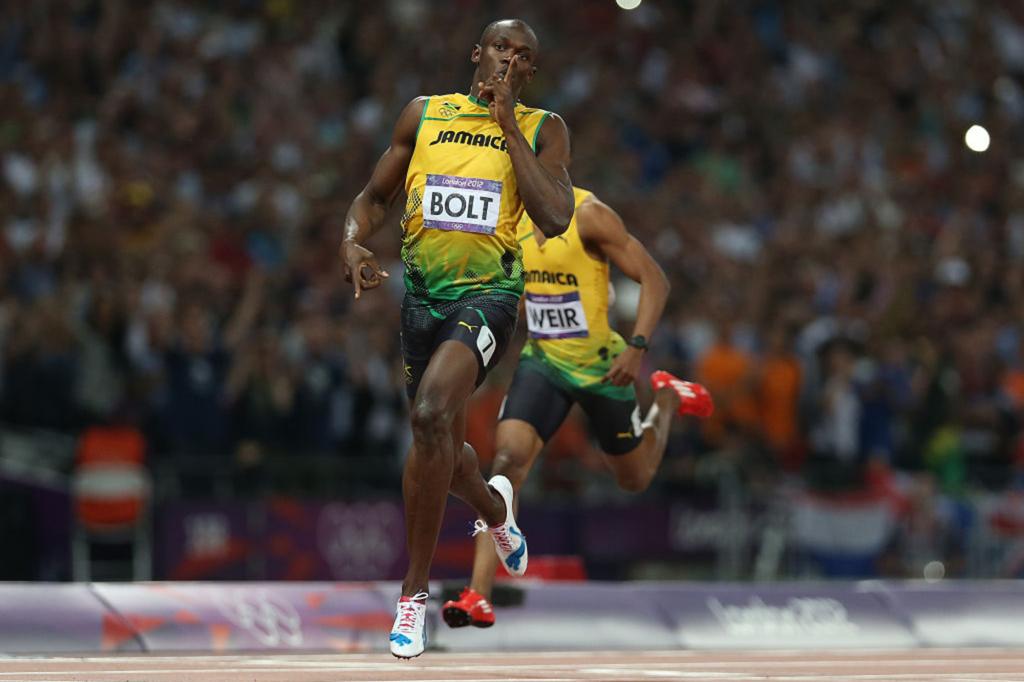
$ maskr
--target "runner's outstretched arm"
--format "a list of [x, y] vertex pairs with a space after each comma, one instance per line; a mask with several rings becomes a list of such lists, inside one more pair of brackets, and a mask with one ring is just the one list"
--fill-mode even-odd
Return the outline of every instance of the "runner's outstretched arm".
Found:
[[401, 193], [415, 145], [415, 138], [427, 97], [418, 97], [410, 102], [401, 113], [394, 129], [390, 146], [379, 159], [367, 185], [354, 199], [345, 218], [343, 239], [340, 249], [340, 256], [343, 262], [345, 279], [353, 283], [355, 290], [355, 298], [359, 298], [362, 290], [376, 288], [389, 275], [378, 263], [374, 254], [362, 245], [383, 223], [387, 210]]
[[[619, 215], [610, 207], [592, 195], [577, 208], [577, 223], [581, 238], [588, 249], [608, 259], [628, 277], [641, 285], [638, 308], [632, 336], [642, 336], [649, 339], [660, 319], [668, 297], [670, 285], [662, 269], [639, 240], [630, 234]], [[633, 384], [641, 365], [643, 350], [629, 345], [614, 361], [604, 380], [618, 386]]]

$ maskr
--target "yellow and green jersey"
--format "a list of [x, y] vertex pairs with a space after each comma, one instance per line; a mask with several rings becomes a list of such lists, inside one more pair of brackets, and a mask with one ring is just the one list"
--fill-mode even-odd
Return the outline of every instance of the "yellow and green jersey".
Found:
[[[518, 297], [523, 291], [522, 254], [516, 239], [516, 228], [525, 213], [504, 135], [489, 113], [486, 102], [460, 93], [430, 97], [425, 103], [406, 180], [407, 205], [402, 220], [403, 231], [402, 256], [405, 267], [405, 281], [408, 293], [425, 301], [449, 301], [486, 293], [505, 293]], [[548, 112], [516, 104], [515, 113], [521, 133], [534, 145]]]
[[[518, 238], [522, 247], [525, 276], [525, 301], [528, 341], [522, 350], [522, 357], [540, 360], [552, 378], [572, 388], [578, 388], [624, 400], [635, 396], [633, 386], [619, 387], [601, 383], [613, 360], [626, 346], [622, 337], [608, 326], [609, 291], [609, 264], [605, 258], [597, 258], [586, 251], [577, 226], [576, 210], [564, 234], [538, 242], [533, 223], [525, 213], [518, 227]], [[592, 194], [574, 187], [575, 210]]]

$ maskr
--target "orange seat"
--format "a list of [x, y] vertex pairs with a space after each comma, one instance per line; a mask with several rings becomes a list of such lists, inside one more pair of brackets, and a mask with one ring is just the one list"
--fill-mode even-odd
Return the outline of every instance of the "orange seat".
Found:
[[127, 427], [92, 427], [85, 431], [80, 438], [73, 481], [75, 511], [78, 522], [87, 529], [96, 531], [113, 530], [131, 526], [139, 520], [149, 496], [149, 480], [144, 467], [145, 440], [137, 430]]
[[128, 462], [143, 465], [145, 457], [145, 441], [139, 430], [129, 427], [91, 427], [81, 434], [76, 460], [77, 465], [104, 463], [121, 463]]

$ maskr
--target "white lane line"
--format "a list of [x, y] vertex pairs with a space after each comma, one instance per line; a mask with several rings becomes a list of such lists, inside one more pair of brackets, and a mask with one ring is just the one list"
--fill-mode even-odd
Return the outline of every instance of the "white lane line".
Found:
[[[959, 666], [997, 666], [1024, 667], [1024, 657], [1011, 659], [965, 659], [931, 660], [912, 659], [898, 660], [832, 660], [826, 659], [775, 661], [702, 661], [672, 663], [668, 662], [649, 663], [645, 662], [613, 663], [600, 663], [605, 667], [629, 667], [661, 668], [679, 666], [717, 669], [732, 668], [844, 668], [869, 666], [874, 667], [943, 667], [947, 668], [951, 665]], [[444, 666], [453, 669], [483, 669], [483, 666]], [[576, 667], [569, 665], [546, 665], [545, 668], [571, 668]], [[530, 669], [537, 666], [523, 665], [516, 665], [516, 669]], [[1014, 674], [1016, 670], [992, 671], [1001, 674]], [[967, 671], [974, 675], [979, 671]]]
[[[83, 676], [100, 675], [175, 675], [183, 677], [194, 674], [251, 674], [267, 672], [301, 672], [301, 668], [280, 666], [278, 667], [262, 667], [257, 669], [236, 667], [198, 668], [171, 667], [163, 668], [98, 670], [94, 669], [49, 671], [39, 672], [30, 671], [18, 672], [0, 672], [0, 679], [16, 678], [23, 676], [68, 675], [79, 675]], [[355, 670], [381, 673], [404, 668], [384, 669], [376, 667], [355, 668]], [[351, 668], [337, 669], [337, 672], [351, 672]], [[409, 670], [409, 666], [405, 666], [404, 670]], [[437, 670], [444, 672], [443, 668]]]
[[626, 674], [633, 676], [655, 678], [702, 679], [750, 680], [750, 674], [746, 673], [691, 671], [687, 672], [681, 671], [659, 671], [629, 668], [582, 668], [579, 672], [583, 674], [604, 675], [616, 675], [611, 679], [620, 679]]
[[[745, 655], [755, 657], [766, 657], [807, 656], [809, 649], [696, 649], [658, 650], [624, 649], [615, 651], [519, 651], [497, 652], [444, 652], [445, 656], [456, 658], [492, 658], [496, 656], [512, 658], [583, 658], [590, 659], [626, 655], [635, 655], [639, 657], [685, 657], [727, 655]], [[134, 659], [157, 661], [178, 661], [183, 658], [248, 661], [254, 657], [238, 654], [216, 654], [204, 652], [200, 653], [186, 653], [181, 656], [162, 654], [91, 655], [87, 654], [74, 656], [63, 653], [52, 656], [41, 654], [18, 655], [0, 654], [0, 659], [11, 661], [80, 661], [84, 660], [117, 662]], [[814, 650], [815, 654], [826, 656], [861, 657], [868, 655], [900, 654], [914, 656], [924, 651], [931, 656], [972, 654], [1020, 654], [1022, 650], [1018, 647], [986, 647], [967, 648], [863, 648]], [[307, 653], [282, 651], [278, 652], [267, 651], [257, 654], [262, 658], [285, 659], [292, 658], [311, 659], [328, 659], [338, 657], [353, 659], [377, 658], [385, 656], [386, 652]]]
[[[670, 672], [662, 675], [652, 674], [653, 671], [612, 669], [585, 669], [578, 672], [589, 675], [601, 674], [601, 677], [516, 677], [514, 682], [592, 682], [603, 680], [618, 682], [625, 679], [652, 679], [729, 680], [736, 682], [755, 682], [759, 681], [780, 682], [857, 682], [867, 680], [900, 680], [924, 682], [938, 682], [948, 680], [959, 682], [1020, 682], [1021, 677], [965, 677], [956, 673], [920, 675], [901, 674], [897, 675], [852, 675], [834, 676], [821, 673], [795, 676], [789, 675], [767, 675], [739, 673], [716, 673], [703, 671], [681, 672]], [[444, 678], [434, 677], [369, 680], [368, 682], [442, 682]], [[81, 678], [73, 677], [41, 679], [33, 678], [33, 682], [79, 682]], [[495, 682], [495, 677], [480, 678], [460, 678], [458, 682]], [[246, 671], [230, 669], [216, 671], [224, 674], [243, 675]], [[168, 670], [163, 674], [172, 675], [178, 672]], [[268, 669], [264, 672], [289, 672]], [[438, 673], [445, 672], [439, 669]]]
[[[661, 679], [770, 680], [802, 681], [807, 680], [952, 680], [964, 682], [970, 679], [982, 680], [986, 682], [1021, 681], [1022, 677], [1008, 678], [1007, 672], [987, 673], [972, 673], [969, 679], [962, 673], [894, 673], [829, 675], [824, 679], [820, 670], [814, 673], [773, 675], [749, 672], [741, 673], [726, 673], [703, 670], [681, 671], [659, 671], [620, 667], [610, 668], [583, 668], [576, 673], [591, 676], [628, 676], [640, 678]], [[296, 668], [262, 668], [257, 671], [240, 668], [219, 668], [184, 670], [161, 669], [64, 671], [0, 673], [3, 679], [9, 682], [30, 677], [33, 682], [44, 682], [45, 678], [52, 675], [95, 676], [152, 675], [181, 677], [190, 674], [250, 675], [254, 673], [296, 673]], [[410, 671], [409, 665], [388, 671], [346, 668], [337, 672], [351, 672], [355, 670], [380, 673]], [[501, 677], [505, 681], [528, 680], [534, 682], [543, 682], [550, 679], [559, 682], [567, 682], [568, 678], [511, 678]], [[454, 672], [450, 667], [413, 669], [422, 674]], [[495, 669], [495, 674], [508, 673], [507, 668]], [[488, 677], [479, 680], [493, 680], [498, 678]], [[402, 678], [402, 682], [418, 682]], [[459, 682], [474, 682], [461, 678]], [[330, 670], [323, 668], [324, 673]]]
[[[479, 664], [435, 665], [428, 659], [414, 663], [405, 663], [388, 661], [372, 662], [283, 660], [263, 659], [233, 661], [234, 665], [208, 666], [216, 661], [203, 661], [208, 667], [194, 668], [182, 665], [183, 659], [171, 659], [176, 665], [161, 668], [153, 665], [154, 661], [133, 659], [116, 661], [122, 663], [149, 663], [147, 667], [130, 668], [88, 669], [88, 661], [74, 660], [78, 665], [73, 670], [0, 672], [0, 679], [29, 675], [36, 676], [59, 674], [68, 675], [193, 674], [299, 671], [303, 670], [385, 672], [407, 672], [411, 668], [425, 672], [506, 673], [511, 669], [521, 672], [547, 673], [577, 670], [580, 666], [571, 664], [515, 664], [511, 665]], [[871, 666], [877, 669], [908, 667], [956, 667], [963, 674], [1004, 676], [1018, 674], [1013, 668], [1024, 668], [1024, 658], [1012, 659], [964, 659], [945, 661], [920, 660], [880, 661], [849, 660], [731, 661], [714, 661], [606, 663], [586, 669], [655, 676], [675, 676], [688, 670], [718, 677], [735, 676], [740, 672], [724, 672], [723, 669], [744, 669], [743, 675], [764, 676], [763, 668], [785, 669], [786, 673], [794, 669], [811, 668], [815, 670]], [[850, 674], [837, 671], [840, 676], [866, 680], [931, 675], [944, 678], [958, 673], [940, 672]], [[792, 672], [793, 679], [805, 679], [807, 674]], [[52, 665], [54, 660], [42, 659], [39, 664]], [[962, 670], [986, 666], [990, 670]], [[19, 665], [31, 665], [30, 661], [16, 661]]]
[[[385, 669], [401, 668], [407, 670], [408, 664], [394, 661], [383, 653], [374, 655], [377, 661], [363, 659], [354, 661], [347, 653], [321, 659], [308, 657], [220, 658], [215, 656], [162, 658], [140, 657], [112, 658], [21, 658], [0, 660], [0, 665], [47, 665], [74, 663], [79, 665], [104, 664], [145, 665], [150, 666], [171, 662], [176, 670], [188, 670], [182, 666], [190, 662], [226, 668], [262, 669], [268, 666], [294, 666], [298, 668]], [[678, 665], [720, 668], [754, 667], [853, 667], [868, 664], [878, 666], [898, 666], [903, 665], [919, 667], [950, 664], [963, 665], [1011, 665], [1024, 666], [1024, 656], [1000, 658], [996, 657], [936, 659], [907, 658], [903, 659], [828, 658], [813, 657], [815, 652], [806, 651], [803, 658], [766, 660], [751, 659], [720, 661], [712, 660], [646, 661], [639, 657], [629, 662], [601, 661], [599, 657], [586, 657], [591, 661], [607, 667], [635, 667], [639, 666], [660, 668]], [[576, 669], [578, 664], [571, 663], [512, 663], [504, 665], [494, 663], [493, 659], [505, 656], [501, 654], [489, 654], [490, 663], [454, 662], [446, 664], [437, 660], [441, 657], [451, 661], [450, 654], [429, 654], [416, 661], [417, 665], [462, 670], [480, 670], [503, 669], [513, 665], [518, 669]], [[628, 652], [620, 652], [616, 657], [630, 657]], [[536, 656], [523, 656], [530, 660]]]
[[[457, 682], [590, 682], [579, 678], [557, 677], [479, 677], [470, 679], [460, 678]], [[369, 680], [365, 682], [443, 682], [443, 678], [438, 677], [410, 678], [406, 677], [398, 678], [392, 678], [387, 679]], [[40, 679], [33, 678], [31, 682], [97, 682], [93, 678], [65, 677], [55, 678]], [[166, 673], [171, 676], [171, 670]], [[260, 678], [254, 678], [258, 682]]]
[[[704, 659], [696, 661], [680, 661], [685, 664], [738, 665], [756, 665], [807, 664], [805, 659], [810, 656], [816, 657], [813, 664], [862, 665], [866, 657], [884, 656], [870, 659], [873, 664], [899, 663], [926, 664], [919, 657], [924, 650], [932, 662], [939, 663], [949, 660], [955, 662], [980, 660], [963, 656], [987, 656], [984, 660], [1015, 663], [1024, 661], [1021, 648], [986, 647], [962, 649], [914, 649], [787, 650], [657, 650], [589, 651], [489, 652], [429, 652], [424, 663], [439, 655], [453, 661], [464, 660], [470, 666], [473, 659], [560, 659], [564, 660], [585, 659], [590, 662], [601, 663], [604, 658], [634, 657], [639, 658]], [[322, 661], [337, 664], [349, 664], [356, 661], [381, 666], [387, 652], [305, 654], [284, 652], [277, 654], [268, 652], [256, 658], [250, 656], [209, 654], [172, 656], [149, 655], [113, 656], [40, 656], [3, 656], [2, 663], [109, 663], [122, 664], [134, 662], [150, 665], [168, 662], [180, 667], [182, 661], [201, 661], [211, 665], [232, 664], [241, 666], [289, 664], [294, 661]], [[713, 661], [715, 656], [744, 658], [731, 661]], [[658, 661], [648, 665], [663, 666], [673, 663]], [[1013, 654], [1008, 658], [1002, 658], [1006, 654]]]
[[[297, 669], [322, 669], [369, 670], [384, 671], [397, 670], [408, 671], [410, 664], [393, 661], [369, 662], [364, 661], [356, 662], [323, 660], [319, 661], [293, 660], [255, 659], [257, 660], [247, 661], [240, 668], [249, 669], [250, 667], [255, 671], [261, 670], [267, 667], [293, 666]], [[421, 666], [422, 664], [418, 662], [413, 665]]]
[[773, 675], [769, 673], [767, 676], [762, 675], [751, 679], [766, 680], [772, 680], [780, 682], [805, 682], [809, 680], [828, 680], [832, 682], [840, 682], [846, 680], [853, 682], [860, 680], [920, 680], [924, 682], [935, 682], [941, 680], [955, 680], [955, 682], [966, 682], [970, 680], [976, 680], [980, 682], [1020, 682], [1023, 678], [1008, 678], [1006, 673], [992, 673], [992, 677], [984, 673], [982, 677], [977, 677], [978, 673], [971, 673], [976, 677], [966, 677], [961, 673], [908, 673], [852, 675], [828, 675], [823, 678], [821, 673], [808, 673], [804, 675]]
[[[802, 674], [771, 674], [718, 672], [694, 670], [690, 671], [656, 671], [641, 669], [617, 667], [579, 669], [577, 673], [588, 677], [517, 677], [515, 682], [594, 682], [600, 680], [619, 681], [625, 679], [684, 679], [731, 680], [738, 682], [772, 681], [777, 682], [855, 682], [877, 680], [898, 680], [928, 682], [939, 682], [949, 680], [957, 682], [1020, 682], [1023, 678], [1012, 673], [975, 673], [968, 677], [956, 672], [939, 673], [863, 674], [846, 674], [834, 675], [821, 672]], [[108, 675], [116, 677], [127, 674], [155, 674], [180, 676], [189, 673], [218, 673], [224, 675], [244, 675], [255, 671], [235, 668], [184, 670], [165, 669], [149, 670], [82, 671], [2, 673], [5, 675], [32, 675], [32, 682], [80, 682], [82, 676]], [[437, 682], [443, 679], [435, 676], [411, 679], [403, 677], [400, 682]], [[296, 672], [291, 668], [262, 668], [257, 672], [274, 673]], [[495, 677], [460, 679], [459, 682], [495, 682]], [[448, 669], [439, 667], [432, 670], [418, 669], [420, 673], [444, 674]], [[367, 682], [396, 682], [393, 678], [389, 680], [381, 679]]]

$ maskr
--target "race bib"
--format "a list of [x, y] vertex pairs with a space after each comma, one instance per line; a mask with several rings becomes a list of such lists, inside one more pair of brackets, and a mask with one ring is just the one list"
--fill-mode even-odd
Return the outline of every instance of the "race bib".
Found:
[[423, 197], [423, 224], [425, 228], [495, 235], [499, 215], [502, 186], [501, 181], [432, 174], [428, 174]]
[[589, 336], [589, 331], [579, 291], [558, 295], [542, 295], [526, 292], [526, 306], [528, 330], [531, 338], [546, 339], [576, 338]]

